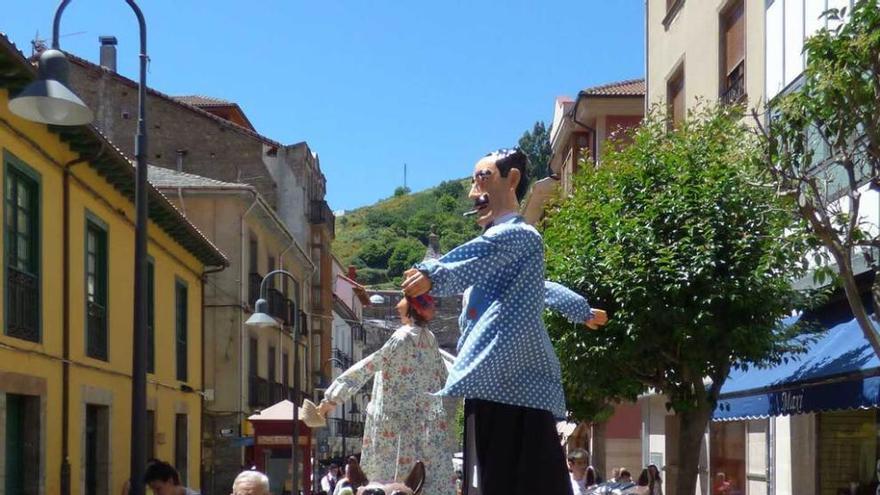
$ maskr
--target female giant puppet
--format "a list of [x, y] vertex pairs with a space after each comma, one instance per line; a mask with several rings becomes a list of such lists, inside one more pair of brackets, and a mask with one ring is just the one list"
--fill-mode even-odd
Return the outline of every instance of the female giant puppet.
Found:
[[432, 394], [442, 388], [447, 378], [447, 367], [433, 334], [426, 326], [435, 314], [433, 298], [427, 294], [416, 297], [402, 299], [398, 307], [404, 325], [395, 331], [382, 348], [358, 362], [337, 378], [325, 392], [325, 398], [318, 407], [318, 412], [324, 416], [363, 387], [370, 379], [374, 378], [371, 400], [367, 408], [362, 452], [361, 467], [369, 480], [381, 482], [403, 481], [418, 461], [423, 462], [426, 475], [423, 493], [427, 495], [451, 495], [455, 493], [455, 477], [453, 463], [454, 445], [442, 398]]

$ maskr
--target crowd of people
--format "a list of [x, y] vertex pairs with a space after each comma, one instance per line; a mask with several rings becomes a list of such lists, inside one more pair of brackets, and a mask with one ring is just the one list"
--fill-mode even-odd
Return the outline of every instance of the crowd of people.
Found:
[[631, 473], [627, 468], [623, 467], [613, 469], [610, 478], [603, 480], [595, 468], [588, 464], [589, 455], [587, 451], [576, 447], [568, 453], [568, 466], [571, 480], [572, 494], [577, 495], [619, 494], [624, 495], [663, 495], [662, 485], [663, 481], [657, 465], [651, 464], [643, 468], [638, 478], [634, 481]]
[[[200, 495], [199, 492], [187, 487], [182, 484], [179, 473], [176, 468], [169, 463], [158, 459], [149, 459], [144, 474], [144, 484], [149, 488], [153, 495]], [[255, 470], [244, 470], [236, 477], [231, 488], [231, 495], [270, 495], [269, 478], [264, 474]], [[127, 481], [122, 490], [122, 495], [128, 495], [131, 488]]]

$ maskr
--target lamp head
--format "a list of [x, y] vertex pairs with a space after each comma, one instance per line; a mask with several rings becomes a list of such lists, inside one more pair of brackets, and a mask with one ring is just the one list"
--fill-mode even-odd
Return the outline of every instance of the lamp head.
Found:
[[68, 126], [84, 125], [93, 121], [93, 113], [78, 96], [68, 88], [69, 63], [64, 53], [56, 49], [50, 49], [44, 51], [40, 56], [38, 74], [38, 78], [29, 84], [14, 98], [10, 100], [8, 105], [11, 112], [25, 119], [41, 123]]
[[250, 316], [245, 324], [252, 327], [261, 328], [278, 327], [278, 322], [273, 317], [268, 314], [269, 305], [267, 300], [261, 298], [256, 301], [254, 313]]

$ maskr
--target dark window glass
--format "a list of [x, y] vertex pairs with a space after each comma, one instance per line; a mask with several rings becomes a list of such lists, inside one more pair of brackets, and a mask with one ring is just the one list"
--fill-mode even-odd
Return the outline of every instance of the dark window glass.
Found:
[[5, 201], [5, 254], [7, 270], [6, 315], [6, 333], [10, 336], [35, 342], [40, 342], [39, 315], [39, 220], [39, 187], [38, 182], [7, 162]]
[[178, 472], [182, 486], [187, 486], [188, 458], [187, 448], [188, 444], [187, 438], [188, 419], [186, 414], [175, 414], [175, 424], [174, 465]]
[[176, 370], [178, 380], [185, 381], [188, 379], [187, 359], [188, 337], [188, 291], [186, 285], [178, 281], [175, 284], [175, 296], [176, 358]]
[[93, 358], [108, 360], [107, 305], [107, 286], [108, 274], [107, 251], [107, 232], [95, 222], [87, 219], [86, 234], [86, 271], [87, 339], [87, 355]]

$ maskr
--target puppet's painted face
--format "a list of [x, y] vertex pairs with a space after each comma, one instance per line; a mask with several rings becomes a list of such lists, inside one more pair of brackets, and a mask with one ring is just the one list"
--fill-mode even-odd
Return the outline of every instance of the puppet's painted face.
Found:
[[472, 179], [472, 186], [468, 197], [474, 201], [474, 209], [476, 213], [476, 221], [480, 226], [485, 227], [495, 219], [499, 213], [503, 213], [503, 209], [507, 201], [510, 190], [511, 173], [506, 177], [502, 177], [495, 163], [497, 156], [489, 156], [478, 161], [474, 168]]

